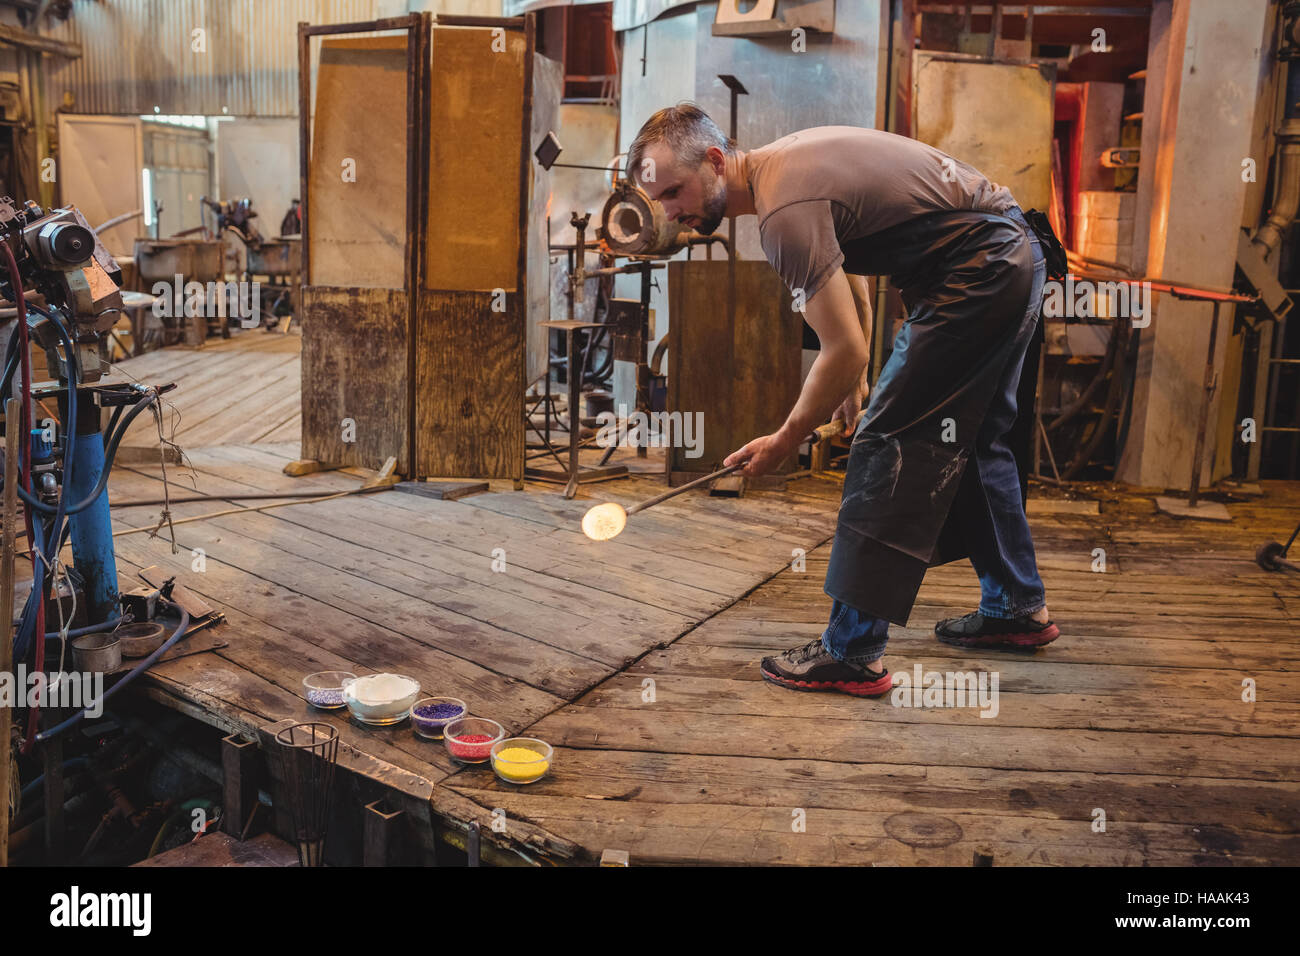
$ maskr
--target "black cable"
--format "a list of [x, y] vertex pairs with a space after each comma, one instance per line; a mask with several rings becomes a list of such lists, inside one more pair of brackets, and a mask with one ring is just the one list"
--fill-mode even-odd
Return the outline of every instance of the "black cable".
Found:
[[[24, 659], [35, 639], [37, 623], [31, 611], [38, 606], [54, 568], [69, 515], [65, 508], [65, 498], [61, 494], [58, 506], [53, 508], [46, 504], [41, 510], [54, 515], [47, 528], [38, 513], [33, 524], [33, 531], [37, 538], [32, 544], [34, 582], [14, 640], [15, 659]], [[39, 307], [32, 306], [32, 310], [43, 316], [55, 329], [64, 345], [68, 375], [67, 417], [75, 422], [77, 411], [77, 379], [74, 355], [75, 347], [69, 332], [57, 318]], [[65, 488], [70, 487], [72, 476], [72, 445], [75, 429], [68, 429], [65, 422], [64, 460], [63, 479]], [[34, 496], [20, 482], [16, 490], [24, 500], [35, 501]], [[31, 438], [29, 434], [23, 436], [22, 448], [28, 457], [31, 453]], [[35, 557], [39, 553], [43, 568], [38, 576]]]
[[61, 733], [81, 720], [92, 706], [102, 710], [102, 706], [108, 699], [130, 683], [183, 637], [190, 624], [190, 616], [189, 612], [175, 604], [164, 599], [163, 603], [180, 610], [181, 620], [176, 629], [167, 640], [108, 690], [92, 705], [87, 705], [66, 720], [56, 726], [37, 735], [35, 739], [37, 743], [43, 742]]
[[[111, 437], [105, 452], [105, 462], [97, 485], [83, 500], [65, 510], [66, 516], [76, 514], [88, 507], [100, 496], [106, 486], [118, 446], [133, 420], [157, 399], [157, 393], [151, 391], [135, 405], [131, 409], [122, 420], [117, 431]], [[29, 505], [46, 514], [56, 512], [55, 508], [37, 499], [20, 486], [18, 490], [20, 497]]]

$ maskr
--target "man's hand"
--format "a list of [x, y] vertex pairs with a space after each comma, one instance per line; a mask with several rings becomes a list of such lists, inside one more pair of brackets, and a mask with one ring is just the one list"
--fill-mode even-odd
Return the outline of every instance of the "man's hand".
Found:
[[832, 415], [832, 423], [836, 421], [844, 421], [846, 434], [851, 434], [856, 422], [859, 411], [863, 408], [870, 391], [868, 384], [864, 384], [850, 392], [850, 393]]
[[736, 472], [747, 477], [756, 478], [770, 471], [795, 450], [796, 446], [789, 446], [779, 432], [756, 438], [726, 458], [723, 463], [725, 467], [748, 460], [744, 468]]

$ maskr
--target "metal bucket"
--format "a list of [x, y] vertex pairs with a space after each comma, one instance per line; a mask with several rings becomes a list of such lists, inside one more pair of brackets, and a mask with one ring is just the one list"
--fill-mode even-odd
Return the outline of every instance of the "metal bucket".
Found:
[[108, 632], [82, 635], [71, 641], [75, 666], [82, 671], [104, 673], [117, 669], [121, 664], [121, 645], [115, 633]]
[[247, 272], [252, 275], [279, 276], [290, 276], [298, 273], [301, 262], [301, 241], [297, 239], [264, 241], [258, 248], [247, 247]]
[[166, 636], [163, 625], [155, 622], [143, 622], [119, 628], [114, 634], [121, 644], [121, 656], [127, 658], [139, 658], [147, 656], [163, 644]]

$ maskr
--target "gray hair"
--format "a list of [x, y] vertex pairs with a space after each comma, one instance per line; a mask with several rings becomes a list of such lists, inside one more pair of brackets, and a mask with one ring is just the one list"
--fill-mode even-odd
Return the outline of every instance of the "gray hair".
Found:
[[642, 164], [645, 150], [652, 144], [666, 142], [670, 150], [683, 166], [693, 169], [702, 163], [709, 147], [717, 147], [725, 153], [735, 152], [736, 142], [727, 137], [709, 115], [693, 103], [683, 102], [675, 106], [663, 108], [652, 115], [640, 129], [629, 148], [627, 156], [627, 176], [635, 180]]

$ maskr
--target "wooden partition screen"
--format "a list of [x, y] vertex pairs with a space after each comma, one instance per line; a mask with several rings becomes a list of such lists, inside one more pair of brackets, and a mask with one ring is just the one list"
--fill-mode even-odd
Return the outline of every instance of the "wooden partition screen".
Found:
[[[303, 457], [327, 463], [378, 468], [392, 455], [406, 477], [523, 478], [529, 252], [527, 229], [533, 179], [530, 124], [534, 42], [534, 17], [486, 18], [415, 15], [365, 23], [299, 28], [302, 101], [303, 278]], [[323, 38], [311, 122], [310, 43], [316, 35]], [[340, 38], [336, 34], [395, 31], [405, 34]]]

